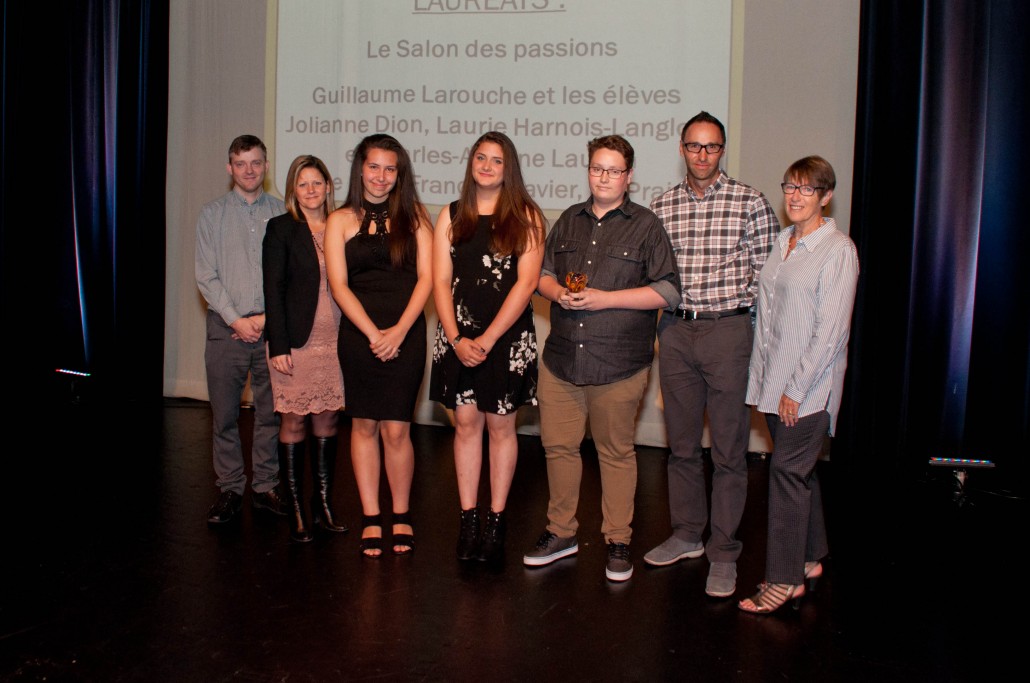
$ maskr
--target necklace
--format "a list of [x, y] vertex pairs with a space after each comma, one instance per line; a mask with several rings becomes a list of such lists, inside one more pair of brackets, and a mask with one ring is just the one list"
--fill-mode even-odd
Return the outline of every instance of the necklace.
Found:
[[[320, 267], [320, 269], [324, 267], [325, 261], [325, 254], [324, 249], [317, 238], [315, 234], [322, 234], [324, 237], [324, 230], [320, 233], [311, 233], [314, 245], [316, 249], [322, 257]], [[328, 274], [326, 272], [325, 283], [327, 293], [330, 293]]]

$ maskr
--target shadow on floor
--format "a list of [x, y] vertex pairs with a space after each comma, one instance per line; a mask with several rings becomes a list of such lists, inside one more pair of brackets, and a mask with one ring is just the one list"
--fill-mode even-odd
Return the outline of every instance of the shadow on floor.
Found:
[[[171, 400], [112, 425], [110, 412], [79, 407], [42, 439], [33, 457], [15, 454], [3, 565], [7, 568], [0, 610], [0, 679], [12, 681], [233, 681], [712, 680], [966, 681], [998, 676], [1016, 661], [1016, 627], [1005, 626], [998, 602], [1016, 591], [1016, 534], [1026, 513], [1024, 499], [971, 487], [965, 505], [956, 505], [947, 479], [844, 481], [831, 462], [821, 463], [832, 551], [819, 591], [804, 600], [799, 611], [760, 617], [740, 613], [733, 600], [713, 600], [702, 593], [708, 564], [703, 558], [655, 570], [640, 557], [669, 534], [664, 449], [640, 448], [633, 553], [636, 574], [624, 585], [605, 580], [596, 459], [588, 442], [580, 514], [580, 553], [546, 568], [527, 569], [519, 561], [546, 524], [547, 486], [539, 438], [520, 436], [520, 459], [509, 502], [508, 559], [500, 569], [455, 560], [458, 510], [449, 428], [413, 426], [417, 460], [412, 507], [418, 547], [413, 556], [367, 560], [358, 554], [360, 511], [343, 433], [335, 494], [336, 512], [351, 528], [350, 534], [290, 545], [286, 523], [249, 508], [225, 529], [209, 529], [203, 519], [216, 494], [210, 469], [210, 417], [207, 403]], [[749, 466], [749, 501], [739, 533], [745, 547], [739, 566], [738, 599], [750, 593], [763, 574], [767, 461], [752, 457]]]

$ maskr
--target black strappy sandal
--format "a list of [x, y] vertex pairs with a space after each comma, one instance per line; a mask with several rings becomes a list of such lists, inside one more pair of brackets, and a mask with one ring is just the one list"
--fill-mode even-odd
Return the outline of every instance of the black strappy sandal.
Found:
[[[415, 546], [413, 534], [407, 533], [405, 534], [393, 533], [393, 551], [395, 555], [407, 555], [413, 553]], [[405, 525], [412, 526], [410, 511], [401, 513], [394, 513], [392, 523], [394, 527], [401, 524]], [[398, 547], [403, 548], [398, 551]]]
[[[372, 559], [377, 559], [382, 556], [383, 542], [381, 530], [380, 536], [374, 537], [362, 537], [359, 548], [363, 556]], [[370, 527], [379, 527], [382, 531], [382, 513], [374, 515], [362, 515], [362, 522], [363, 531]], [[373, 554], [367, 551], [380, 551]]]

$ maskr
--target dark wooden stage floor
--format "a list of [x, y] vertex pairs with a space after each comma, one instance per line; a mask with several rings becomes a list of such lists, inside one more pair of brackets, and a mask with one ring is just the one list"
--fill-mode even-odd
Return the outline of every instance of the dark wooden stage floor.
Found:
[[[998, 678], [1022, 658], [1023, 550], [1018, 539], [1027, 516], [1023, 499], [1004, 495], [986, 473], [973, 473], [970, 501], [958, 506], [939, 477], [902, 483], [879, 471], [845, 477], [829, 462], [821, 463], [833, 551], [818, 591], [805, 599], [799, 611], [758, 617], [739, 612], [734, 600], [713, 600], [702, 593], [708, 564], [703, 558], [660, 569], [646, 567], [641, 555], [668, 535], [664, 449], [641, 448], [633, 552], [636, 573], [625, 585], [605, 580], [596, 462], [588, 453], [582, 501], [579, 556], [539, 569], [525, 569], [520, 558], [544, 526], [547, 491], [543, 456], [537, 437], [521, 437], [521, 454], [509, 505], [508, 560], [500, 570], [456, 561], [457, 499], [448, 428], [415, 426], [417, 467], [412, 507], [418, 547], [414, 556], [364, 560], [358, 552], [360, 510], [343, 438], [336, 496], [336, 511], [352, 528], [346, 535], [291, 546], [285, 521], [253, 512], [247, 502], [241, 520], [223, 529], [208, 529], [204, 515], [216, 495], [210, 463], [208, 404], [167, 399], [162, 406], [116, 421], [113, 409], [72, 406], [47, 429], [6, 452], [3, 576], [0, 610], [0, 679], [11, 681], [674, 681], [971, 681]], [[749, 502], [740, 533], [746, 547], [739, 566], [738, 599], [763, 578], [767, 462], [751, 457]]]

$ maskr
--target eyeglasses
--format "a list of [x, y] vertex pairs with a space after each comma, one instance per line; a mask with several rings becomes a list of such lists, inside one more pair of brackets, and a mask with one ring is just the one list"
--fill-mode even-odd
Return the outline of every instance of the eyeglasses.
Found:
[[822, 190], [826, 189], [825, 187], [806, 185], [798, 185], [790, 183], [781, 183], [781, 188], [785, 195], [790, 195], [799, 190], [802, 196], [812, 196], [818, 190]]
[[703, 149], [709, 154], [715, 154], [720, 152], [724, 148], [724, 144], [716, 143], [710, 143], [704, 144], [696, 142], [681, 142], [682, 146], [688, 151], [692, 153], [698, 153]]
[[588, 171], [591, 176], [600, 177], [605, 173], [607, 173], [611, 179], [619, 179], [622, 175], [628, 171], [628, 169], [622, 169], [610, 168], [606, 169], [598, 166], [589, 166]]

